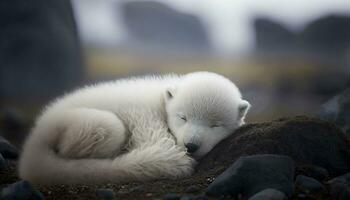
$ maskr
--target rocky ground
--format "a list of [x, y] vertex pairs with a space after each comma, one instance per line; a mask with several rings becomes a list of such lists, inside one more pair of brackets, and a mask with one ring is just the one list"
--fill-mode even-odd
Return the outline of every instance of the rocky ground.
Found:
[[[288, 197], [292, 199], [347, 199], [350, 191], [350, 175], [340, 178], [341, 181], [329, 181], [334, 178], [350, 172], [350, 141], [343, 131], [335, 125], [321, 120], [302, 116], [280, 119], [269, 122], [248, 124], [240, 128], [230, 137], [218, 144], [209, 154], [199, 161], [196, 172], [193, 176], [180, 180], [161, 180], [152, 182], [142, 183], [96, 185], [83, 185], [75, 186], [59, 185], [47, 187], [43, 186], [35, 186], [43, 195], [47, 199], [181, 199], [190, 199], [194, 197], [198, 199], [216, 199], [224, 197], [230, 199], [237, 197], [241, 199], [273, 199], [284, 199]], [[6, 188], [2, 195], [12, 189], [17, 192], [29, 187], [27, 182], [20, 182], [15, 185], [10, 185], [19, 180], [16, 170], [17, 161], [11, 161], [0, 172], [0, 188]], [[42, 199], [34, 196], [38, 193], [31, 193], [33, 199]]]

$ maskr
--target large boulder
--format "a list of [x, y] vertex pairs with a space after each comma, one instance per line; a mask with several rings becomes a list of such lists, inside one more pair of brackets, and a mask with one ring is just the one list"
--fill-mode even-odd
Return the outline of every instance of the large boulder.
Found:
[[158, 50], [173, 50], [179, 49], [193, 51], [202, 51], [207, 52], [210, 48], [209, 41], [205, 27], [199, 19], [195, 16], [177, 11], [162, 3], [153, 1], [134, 1], [130, 2], [125, 2], [122, 6], [122, 18], [129, 34], [131, 40], [127, 43], [134, 43], [134, 45], [142, 46], [146, 48], [150, 48]]
[[82, 80], [82, 68], [80, 48], [78, 36], [70, 0], [33, 0], [29, 1], [15, 0], [9, 1], [0, 1], [0, 74], [0, 98], [19, 101], [27, 100], [31, 98], [40, 99], [61, 93], [65, 90], [75, 87]]
[[219, 170], [217, 166], [221, 166], [221, 170], [225, 169], [242, 156], [258, 154], [273, 154], [286, 155], [292, 158], [296, 162], [297, 166], [310, 165], [315, 165], [325, 168], [329, 172], [331, 176], [340, 175], [350, 171], [350, 140], [337, 126], [332, 123], [317, 119], [302, 116], [290, 118], [283, 118], [269, 122], [250, 124], [243, 126], [236, 131], [228, 138], [222, 141], [210, 152], [206, 156], [202, 158], [197, 167], [197, 172], [209, 172], [213, 169]]

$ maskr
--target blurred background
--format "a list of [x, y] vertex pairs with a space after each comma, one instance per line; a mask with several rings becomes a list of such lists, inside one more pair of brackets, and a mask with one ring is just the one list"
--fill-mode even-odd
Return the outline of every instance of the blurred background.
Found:
[[248, 117], [249, 122], [270, 120], [282, 116], [313, 113], [324, 102], [350, 85], [350, 0], [296, 0], [292, 1], [280, 0], [222, 0], [218, 1], [206, 0], [149, 0], [145, 1], [119, 0], [27, 0], [0, 1], [0, 108], [3, 118], [23, 118], [28, 121], [38, 114], [45, 104], [59, 96], [83, 85], [137, 75], [175, 73], [186, 73], [196, 71], [213, 71], [226, 76], [238, 85], [244, 96], [253, 106]]

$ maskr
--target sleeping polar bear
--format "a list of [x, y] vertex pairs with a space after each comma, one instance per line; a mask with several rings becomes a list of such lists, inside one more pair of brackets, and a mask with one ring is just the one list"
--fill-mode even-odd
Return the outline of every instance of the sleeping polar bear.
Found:
[[231, 81], [220, 75], [208, 72], [197, 72], [184, 75], [148, 76], [140, 78], [123, 79], [118, 81], [108, 82], [80, 89], [57, 100], [47, 107], [36, 123], [24, 146], [19, 165], [19, 171], [21, 178], [39, 184], [68, 184], [142, 181], [165, 178], [178, 178], [189, 176], [193, 171], [197, 159], [209, 152], [218, 142], [227, 137], [244, 122], [245, 116], [250, 106], [248, 102], [242, 99], [239, 90]]

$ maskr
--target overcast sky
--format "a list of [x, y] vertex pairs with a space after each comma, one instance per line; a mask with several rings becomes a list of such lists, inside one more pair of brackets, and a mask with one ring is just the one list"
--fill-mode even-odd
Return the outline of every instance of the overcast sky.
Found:
[[[257, 16], [265, 16], [285, 24], [292, 30], [299, 31], [309, 22], [323, 15], [334, 13], [346, 14], [350, 15], [350, 0], [247, 0], [158, 0], [167, 4], [180, 11], [194, 14], [200, 16], [207, 27], [213, 44], [217, 51], [222, 52], [233, 52], [240, 53], [251, 49], [254, 45], [254, 34], [251, 24], [252, 20]], [[122, 41], [125, 36], [125, 31], [123, 26], [117, 13], [113, 13], [117, 4], [129, 0], [73, 0], [73, 5], [75, 10], [78, 23], [83, 39], [90, 42], [104, 44], [109, 44]]]

